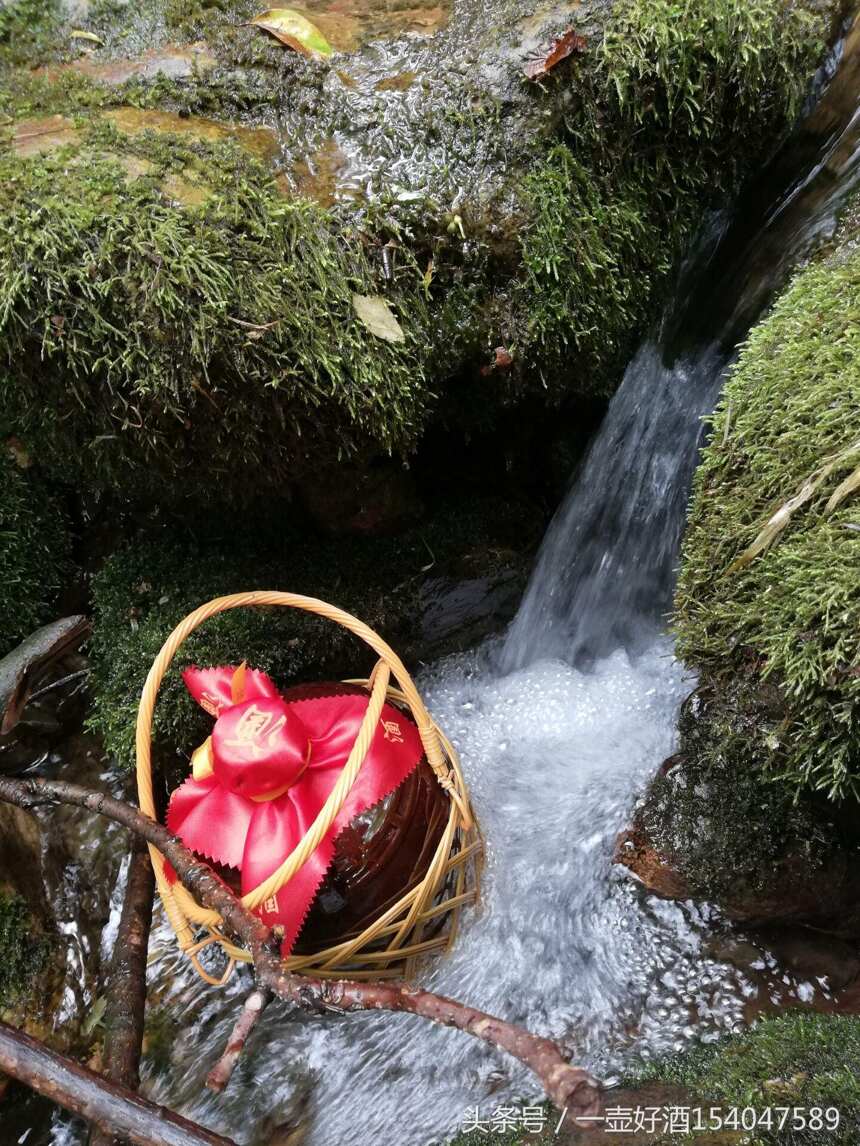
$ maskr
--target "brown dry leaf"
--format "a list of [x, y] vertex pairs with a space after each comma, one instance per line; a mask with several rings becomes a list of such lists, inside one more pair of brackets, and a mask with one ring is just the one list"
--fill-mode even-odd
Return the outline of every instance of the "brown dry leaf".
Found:
[[482, 366], [480, 372], [482, 375], [486, 376], [497, 370], [502, 371], [507, 371], [513, 365], [513, 357], [506, 347], [502, 346], [497, 346], [494, 351], [494, 359], [492, 364]]
[[534, 81], [543, 78], [562, 61], [574, 53], [583, 53], [587, 47], [587, 39], [577, 33], [572, 29], [568, 29], [565, 33], [553, 42], [547, 52], [543, 55], [527, 61], [523, 69], [527, 78]]
[[305, 55], [318, 58], [331, 56], [333, 49], [318, 27], [298, 11], [287, 8], [273, 8], [260, 13], [247, 23], [267, 31], [282, 43]]
[[368, 331], [378, 337], [393, 343], [401, 343], [405, 341], [405, 335], [393, 312], [385, 299], [379, 296], [370, 296], [353, 294], [352, 299], [354, 307], [359, 318]]

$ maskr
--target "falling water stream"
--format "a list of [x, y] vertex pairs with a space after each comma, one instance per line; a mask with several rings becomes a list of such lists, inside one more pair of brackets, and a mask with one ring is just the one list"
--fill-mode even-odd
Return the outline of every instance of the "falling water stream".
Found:
[[[803, 983], [764, 963], [757, 980], [719, 958], [725, 926], [713, 909], [658, 901], [610, 862], [614, 842], [647, 778], [673, 749], [678, 705], [691, 686], [663, 630], [703, 417], [712, 407], [735, 347], [798, 262], [834, 230], [838, 211], [860, 174], [860, 36], [855, 29], [838, 45], [820, 78], [818, 98], [786, 145], [728, 216], [711, 220], [658, 331], [633, 357], [600, 431], [548, 533], [518, 616], [504, 641], [433, 666], [420, 681], [431, 708], [459, 750], [488, 844], [482, 908], [467, 919], [452, 954], [425, 967], [422, 983], [560, 1040], [574, 1059], [607, 1079], [646, 1057], [737, 1029], [751, 997], [808, 999], [827, 985]], [[224, 992], [202, 989], [161, 921], [151, 940], [151, 1003], [165, 1021], [166, 1036], [146, 1060], [147, 1095], [245, 1144], [280, 1126], [302, 1127], [308, 1146], [416, 1146], [445, 1140], [470, 1106], [487, 1108], [534, 1093], [534, 1079], [510, 1059], [457, 1032], [391, 1014], [310, 1017], [271, 1006], [255, 1032], [229, 1089], [217, 1099], [202, 1087], [204, 1076], [224, 1045], [249, 981], [240, 973]]]

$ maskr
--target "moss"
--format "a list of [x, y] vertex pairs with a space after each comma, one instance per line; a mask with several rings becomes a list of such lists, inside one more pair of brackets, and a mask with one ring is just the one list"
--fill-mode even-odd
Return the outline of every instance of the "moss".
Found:
[[45, 966], [48, 952], [48, 940], [36, 931], [25, 901], [20, 897], [0, 889], [0, 1009], [19, 1000], [31, 989], [35, 979]]
[[745, 1139], [752, 1146], [804, 1146], [825, 1140], [837, 1146], [854, 1146], [860, 1125], [860, 1020], [852, 1016], [825, 1015], [800, 1012], [764, 1019], [749, 1030], [707, 1047], [701, 1047], [676, 1058], [660, 1061], [650, 1066], [638, 1079], [654, 1079], [679, 1084], [690, 1090], [692, 1103], [707, 1107], [713, 1103], [724, 1107], [754, 1107], [761, 1113], [766, 1107], [834, 1108], [839, 1111], [839, 1128], [831, 1132], [824, 1128], [762, 1127]]
[[[836, 799], [860, 788], [860, 679], [855, 668], [860, 652], [860, 539], [856, 493], [828, 512], [827, 499], [860, 462], [857, 452], [840, 456], [857, 438], [856, 414], [860, 398], [860, 254], [850, 242], [828, 258], [803, 270], [750, 336], [729, 379], [712, 423], [712, 437], [696, 476], [676, 602], [679, 649], [686, 662], [720, 678], [733, 674], [747, 680], [753, 694], [762, 678], [774, 684], [781, 693], [780, 719], [763, 727], [756, 743], [762, 765], [795, 787], [812, 787]], [[788, 502], [823, 465], [840, 457], [812, 496], [792, 513], [786, 527], [766, 551], [735, 572], [729, 568], [779, 507]]]
[[[382, 450], [407, 447], [420, 431], [427, 399], [421, 351], [426, 321], [416, 277], [406, 263], [386, 295], [405, 332], [402, 344], [384, 342], [364, 329], [352, 306], [352, 293], [375, 294], [382, 290], [359, 236], [336, 229], [326, 212], [307, 201], [283, 199], [265, 170], [231, 144], [188, 144], [161, 137], [129, 142], [102, 124], [87, 136], [88, 148], [70, 160], [68, 148], [29, 160], [7, 155], [0, 162], [4, 224], [0, 241], [0, 351], [7, 375], [0, 399], [0, 420], [76, 481], [135, 492], [185, 495], [245, 491], [249, 472], [259, 481], [281, 486], [304, 469], [370, 442]], [[179, 209], [167, 199], [158, 180], [167, 171], [211, 193], [202, 206]], [[137, 154], [156, 166], [148, 175], [131, 178], [121, 155]]]
[[666, 772], [653, 780], [636, 818], [646, 837], [682, 878], [692, 897], [731, 905], [768, 902], [776, 885], [789, 879], [811, 881], [849, 844], [822, 810], [807, 799], [797, 800], [794, 792], [770, 778], [761, 764], [768, 753], [763, 741], [781, 717], [777, 690], [763, 686], [753, 701], [747, 682], [724, 683], [717, 689], [700, 688], [684, 705], [679, 723], [683, 752]]
[[69, 537], [63, 515], [53, 498], [34, 480], [28, 480], [11, 461], [2, 460], [0, 464], [0, 656], [45, 620], [69, 569]]
[[[564, 363], [573, 356], [579, 376], [576, 388], [597, 393], [611, 392], [634, 331], [640, 329], [653, 304], [651, 282], [669, 271], [676, 245], [669, 232], [659, 231], [646, 188], [634, 181], [619, 185], [617, 176], [603, 179], [579, 160], [568, 146], [559, 144], [551, 152], [545, 164], [526, 178], [525, 196], [532, 213], [523, 240], [524, 277], [520, 287], [522, 307], [529, 312], [524, 336], [526, 356], [535, 356], [541, 374], [557, 394], [560, 380], [568, 384]], [[676, 218], [676, 232], [690, 219]]]
[[[497, 560], [537, 539], [528, 511], [509, 502], [489, 500], [441, 508], [434, 518], [397, 537], [316, 538], [279, 520], [276, 505], [260, 514], [196, 525], [181, 542], [175, 536], [136, 541], [114, 555], [93, 582], [95, 622], [91, 653], [95, 701], [91, 724], [123, 766], [133, 759], [134, 724], [141, 687], [153, 659], [174, 626], [191, 610], [216, 595], [256, 588], [285, 589], [328, 600], [357, 615], [386, 638], [409, 663], [421, 648], [421, 590], [425, 573], [492, 577]], [[184, 755], [200, 741], [206, 722], [187, 696], [178, 671], [183, 665], [233, 663], [241, 659], [272, 674], [283, 686], [305, 680], [361, 675], [372, 667], [372, 655], [357, 639], [338, 627], [294, 610], [240, 609], [217, 616], [186, 641], [164, 686], [156, 714], [155, 743]]]
[[632, 345], [659, 299], [659, 291], [707, 201], [732, 191], [741, 177], [769, 151], [794, 116], [827, 34], [826, 16], [801, 5], [778, 6], [767, 0], [623, 0], [614, 6], [591, 67], [585, 63], [574, 71], [572, 110], [566, 112], [562, 142], [525, 180], [524, 197], [531, 216], [523, 236], [524, 276], [520, 286], [524, 350], [552, 391], [572, 386], [583, 391], [611, 392]]
[[35, 59], [44, 59], [53, 55], [57, 29], [60, 23], [60, 5], [58, 0], [14, 0], [0, 9], [0, 67], [6, 67], [29, 64]]

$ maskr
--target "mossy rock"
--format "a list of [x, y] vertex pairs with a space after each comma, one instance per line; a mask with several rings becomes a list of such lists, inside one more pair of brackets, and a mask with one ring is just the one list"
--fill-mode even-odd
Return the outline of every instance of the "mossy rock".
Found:
[[767, 773], [768, 753], [761, 743], [783, 717], [781, 692], [765, 682], [753, 698], [748, 681], [722, 681], [702, 683], [683, 706], [680, 722], [681, 751], [666, 762], [637, 807], [631, 830], [620, 839], [615, 858], [633, 871], [650, 891], [675, 899], [695, 898], [717, 903], [728, 918], [746, 924], [800, 925], [853, 939], [860, 935], [860, 849], [855, 826], [824, 800], [808, 792], [797, 792]]
[[[762, 1115], [767, 1108], [774, 1110], [772, 1127], [762, 1124], [741, 1139], [753, 1146], [806, 1146], [826, 1141], [838, 1146], [854, 1146], [860, 1135], [860, 1021], [857, 1017], [798, 1012], [762, 1019], [754, 1027], [716, 1043], [649, 1066], [635, 1081], [660, 1081], [685, 1087], [691, 1096], [687, 1103], [707, 1108], [720, 1105], [724, 1117], [730, 1107], [753, 1107]], [[822, 1124], [791, 1126], [795, 1106], [808, 1116], [811, 1108], [839, 1111], [838, 1126], [831, 1131]], [[781, 1130], [777, 1108], [790, 1108], [790, 1116]], [[667, 1142], [680, 1140], [677, 1135], [665, 1138]]]
[[0, 1014], [9, 1015], [27, 1007], [29, 1000], [33, 1000], [36, 1012], [40, 1009], [34, 995], [39, 978], [48, 961], [49, 940], [40, 930], [24, 899], [0, 886]]
[[[358, 45], [324, 65], [287, 52], [257, 29], [242, 26], [254, 7], [246, 2], [181, 7], [152, 2], [133, 8], [100, 4], [79, 24], [105, 41], [87, 49], [110, 62], [143, 49], [177, 58], [170, 36], [201, 38], [215, 63], [176, 75], [144, 70], [117, 84], [75, 65], [82, 47], [60, 7], [17, 0], [0, 22], [0, 54], [8, 65], [0, 96], [13, 135], [22, 122], [62, 114], [71, 134], [57, 149], [1, 158], [0, 353], [8, 379], [0, 398], [0, 419], [81, 482], [135, 497], [246, 494], [248, 472], [281, 488], [343, 457], [411, 452], [434, 419], [467, 438], [528, 398], [557, 403], [613, 390], [630, 347], [653, 312], [680, 246], [709, 200], [730, 190], [790, 121], [832, 25], [837, 4], [805, 1], [777, 8], [768, 0], [592, 1], [579, 6], [573, 19], [588, 46], [538, 85], [525, 81], [523, 64], [572, 19], [548, 13], [535, 17], [526, 0], [456, 1], [446, 25], [424, 39], [393, 34], [390, 53]], [[240, 141], [118, 133], [115, 112], [124, 107], [215, 120], [229, 133], [278, 125], [278, 164], [243, 153]], [[366, 330], [355, 311], [353, 294], [383, 296], [403, 330], [403, 342], [387, 342]], [[493, 349], [505, 346], [511, 363], [496, 370]]]
[[4, 654], [49, 617], [51, 607], [70, 569], [70, 544], [66, 521], [56, 501], [44, 490], [39, 482], [29, 480], [13, 461], [0, 459], [0, 655]]
[[[142, 683], [155, 656], [174, 626], [195, 607], [218, 595], [253, 589], [281, 589], [321, 598], [348, 610], [378, 631], [415, 670], [419, 657], [455, 650], [458, 634], [450, 633], [441, 644], [423, 623], [427, 578], [447, 574], [480, 582], [487, 596], [498, 577], [514, 578], [514, 601], [542, 525], [527, 506], [487, 499], [468, 505], [442, 506], [435, 516], [396, 537], [317, 538], [279, 518], [276, 509], [172, 529], [165, 537], [138, 538], [111, 557], [93, 584], [95, 616], [91, 655], [94, 702], [91, 725], [121, 764], [132, 763], [135, 719]], [[291, 609], [236, 609], [213, 618], [185, 641], [163, 686], [156, 712], [154, 739], [164, 758], [187, 755], [205, 735], [206, 722], [181, 683], [180, 669], [190, 664], [215, 665], [242, 661], [270, 673], [282, 687], [308, 680], [362, 676], [373, 666], [373, 654], [356, 638], [334, 624]], [[474, 629], [466, 627], [466, 641], [475, 639]]]
[[[696, 475], [676, 601], [676, 626], [680, 655], [719, 687], [731, 688], [738, 714], [754, 714], [763, 681], [778, 695], [769, 718], [748, 721], [748, 756], [792, 788], [812, 788], [835, 799], [858, 794], [860, 774], [860, 504], [850, 478], [860, 473], [857, 414], [860, 403], [860, 254], [856, 242], [855, 205], [835, 251], [799, 273], [743, 347], [712, 421], [711, 439]], [[743, 555], [782, 506], [783, 526], [751, 560]]]
[[[352, 295], [378, 293], [360, 240], [335, 230], [323, 211], [307, 201], [284, 201], [265, 170], [230, 142], [165, 145], [159, 137], [121, 140], [114, 126], [102, 124], [77, 145], [31, 158], [8, 155], [0, 161], [5, 220], [0, 244], [5, 322], [2, 349], [6, 374], [0, 405], [2, 422], [33, 446], [35, 457], [51, 460], [52, 473], [138, 495], [244, 497], [254, 485], [282, 485], [369, 438], [384, 449], [415, 442], [426, 398], [420, 353], [426, 318], [417, 296], [406, 309], [396, 284], [387, 297], [404, 330], [401, 343], [385, 342], [369, 333], [356, 314]], [[161, 185], [172, 174], [215, 190], [201, 205], [176, 208]], [[133, 178], [112, 150], [150, 165]]]

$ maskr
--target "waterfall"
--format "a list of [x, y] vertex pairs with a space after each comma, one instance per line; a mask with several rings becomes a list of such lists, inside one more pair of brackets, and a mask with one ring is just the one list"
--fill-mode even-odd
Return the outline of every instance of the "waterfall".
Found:
[[857, 185], [860, 168], [860, 109], [856, 100], [860, 78], [859, 28], [856, 23], [821, 71], [814, 106], [735, 207], [731, 218], [712, 221], [684, 272], [658, 330], [635, 354], [580, 470], [547, 533], [520, 609], [511, 627], [500, 660], [503, 671], [520, 668], [546, 656], [574, 662], [622, 647], [635, 651], [646, 646], [662, 628], [669, 608], [689, 489], [701, 442], [703, 418], [713, 407], [734, 351], [796, 265], [835, 230], [840, 208]]

